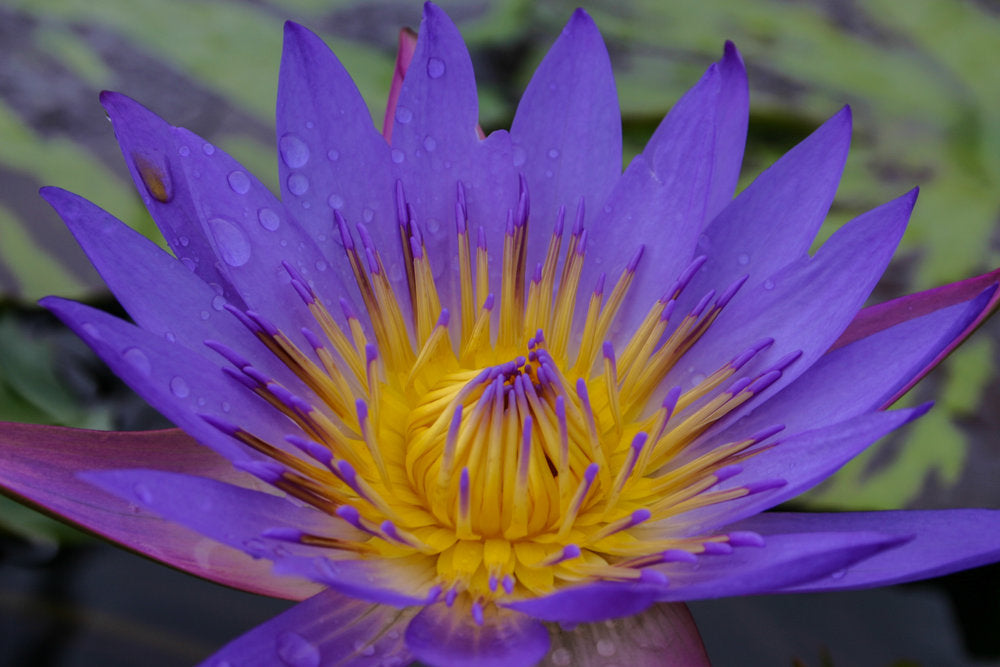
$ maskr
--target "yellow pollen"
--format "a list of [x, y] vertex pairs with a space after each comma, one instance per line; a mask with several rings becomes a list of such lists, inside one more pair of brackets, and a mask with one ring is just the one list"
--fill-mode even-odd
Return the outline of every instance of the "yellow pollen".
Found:
[[661, 563], [664, 550], [701, 554], [709, 542], [726, 542], [726, 535], [688, 536], [681, 513], [747, 495], [748, 487], [719, 488], [741, 461], [766, 447], [767, 435], [697, 451], [697, 440], [708, 428], [753, 397], [778, 370], [733, 382], [745, 361], [767, 346], [762, 344], [686, 389], [665, 387], [665, 378], [712, 324], [727, 301], [709, 295], [688, 314], [673, 314], [685, 280], [654, 303], [629, 340], [608, 340], [641, 266], [641, 247], [604, 299], [604, 276], [595, 287], [583, 285], [587, 241], [582, 204], [564, 250], [562, 209], [542, 261], [529, 274], [527, 193], [509, 214], [498, 275], [491, 281], [485, 233], [480, 228], [473, 248], [463, 190], [459, 186], [456, 241], [457, 259], [457, 287], [445, 299], [434, 277], [432, 262], [400, 188], [396, 188], [406, 287], [394, 286], [366, 229], [351, 226], [337, 213], [337, 224], [366, 315], [360, 318], [345, 300], [337, 317], [289, 266], [293, 284], [317, 326], [303, 332], [307, 347], [291, 332], [279, 331], [252, 313], [236, 314], [307, 389], [303, 397], [246, 366], [244, 382], [303, 432], [284, 443], [270, 443], [240, 428], [214, 424], [272, 460], [279, 470], [269, 481], [290, 495], [357, 528], [357, 539], [311, 534], [298, 537], [302, 543], [331, 550], [331, 558], [382, 558], [424, 570], [415, 580], [434, 582], [451, 602], [460, 594], [472, 605], [530, 597], [592, 579], [634, 580]]

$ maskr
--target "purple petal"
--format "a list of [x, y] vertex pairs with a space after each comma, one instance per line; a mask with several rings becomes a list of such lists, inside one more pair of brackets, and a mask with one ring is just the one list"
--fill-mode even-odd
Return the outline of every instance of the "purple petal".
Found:
[[[394, 181], [391, 168], [389, 146], [374, 126], [367, 106], [349, 75], [337, 58], [315, 34], [298, 24], [287, 22], [279, 81], [276, 126], [279, 155], [279, 176], [283, 201], [313, 238], [334, 238], [332, 211], [337, 209], [350, 224], [365, 223], [380, 251], [394, 253], [399, 243], [395, 226]], [[327, 261], [339, 268], [344, 284], [354, 288], [355, 281], [339, 246], [329, 243], [321, 246], [327, 254]]]
[[867, 531], [863, 532], [822, 532], [769, 535], [765, 547], [737, 549], [728, 555], [701, 555], [696, 564], [674, 563], [662, 569], [672, 582], [661, 598], [665, 601], [677, 601], [772, 593], [827, 576], [889, 549], [897, 548], [906, 542], [907, 538]]
[[405, 626], [416, 611], [362, 602], [330, 590], [326, 590], [302, 602], [230, 643], [204, 662], [200, 667], [221, 667], [231, 665], [280, 664], [296, 667], [316, 667], [333, 664], [355, 667], [371, 667], [409, 664], [412, 657], [403, 640]]
[[139, 432], [100, 432], [49, 426], [5, 423], [0, 428], [0, 485], [24, 500], [102, 537], [175, 568], [221, 584], [261, 594], [291, 599], [302, 599], [317, 592], [315, 584], [272, 574], [269, 563], [252, 559], [242, 551], [210, 540], [178, 524], [165, 521], [140, 509], [133, 503], [113, 497], [77, 477], [79, 471], [105, 466], [112, 461], [117, 465], [151, 467], [183, 473], [202, 475], [233, 484], [253, 484], [255, 480], [232, 467], [227, 461], [179, 430]]
[[[300, 328], [312, 324], [300, 308], [282, 308], [277, 305], [297, 300], [282, 262], [288, 261], [306, 280], [315, 280], [315, 289], [328, 305], [347, 293], [341, 269], [347, 259], [335, 252], [328, 261], [311, 236], [304, 231], [273, 194], [229, 155], [182, 128], [173, 128], [129, 98], [119, 94], [105, 93], [101, 98], [114, 124], [131, 169], [154, 154], [170, 174], [172, 194], [167, 202], [148, 196], [147, 204], [175, 255], [209, 284], [218, 283], [226, 300], [264, 312], [278, 327], [296, 339]], [[331, 222], [327, 245], [334, 248]], [[141, 174], [137, 184], [144, 188]]]
[[710, 438], [705, 444], [706, 448], [741, 438], [776, 424], [784, 424], [787, 434], [824, 427], [882, 407], [927, 368], [968, 331], [971, 324], [980, 320], [992, 301], [993, 291], [989, 290], [968, 303], [949, 306], [923, 316], [913, 318], [828, 352], [801, 376], [744, 418]]
[[820, 483], [880, 438], [925, 413], [930, 406], [866, 414], [833, 425], [799, 434], [784, 440], [779, 439], [778, 444], [741, 462], [742, 471], [714, 487], [719, 489], [740, 487], [766, 480], [781, 479], [787, 482], [784, 486], [690, 512], [670, 522], [668, 529], [674, 529], [683, 522], [685, 534], [698, 534], [760, 512], [798, 495]]
[[[609, 57], [599, 31], [585, 11], [577, 9], [535, 72], [519, 103], [511, 128], [515, 165], [526, 177], [531, 198], [532, 218], [539, 223], [535, 225], [535, 239], [546, 239], [560, 205], [572, 209], [582, 197], [593, 211], [599, 211], [621, 173], [622, 153], [621, 122], [617, 95]], [[540, 258], [544, 253], [544, 246], [537, 250]], [[533, 266], [535, 260], [530, 256], [528, 266]]]
[[767, 169], [717, 216], [705, 229], [696, 253], [707, 255], [708, 260], [689, 287], [688, 296], [695, 301], [710, 289], [720, 289], [742, 275], [749, 274], [754, 278], [745, 289], [758, 285], [779, 269], [805, 256], [833, 200], [847, 155], [851, 128], [850, 110], [845, 108]]
[[668, 375], [664, 386], [687, 385], [696, 371], [707, 375], [730, 360], [735, 352], [767, 336], [776, 341], [743, 371], [761, 370], [792, 353], [801, 352], [800, 356], [764, 394], [771, 395], [801, 374], [829, 348], [861, 307], [888, 264], [905, 228], [915, 197], [914, 191], [858, 217], [842, 227], [810, 258], [804, 258], [772, 275], [763, 283], [745, 285], [704, 336], [684, 357], [684, 363]]
[[[431, 3], [426, 3], [415, 52], [401, 88], [393, 126], [391, 158], [395, 171], [402, 182], [407, 203], [412, 205], [416, 223], [427, 246], [443, 305], [457, 312], [458, 276], [455, 211], [458, 183], [463, 184], [470, 224], [486, 229], [488, 245], [495, 252], [501, 248], [507, 209], [517, 206], [518, 180], [512, 162], [509, 134], [498, 130], [482, 141], [477, 137], [478, 105], [471, 61], [458, 30], [442, 10]], [[401, 279], [404, 273], [400, 265], [388, 265], [390, 278]], [[493, 278], [499, 286], [499, 275]]]
[[741, 170], [747, 132], [749, 108], [749, 93], [746, 73], [742, 58], [733, 43], [726, 41], [723, 59], [719, 63], [721, 82], [714, 140], [714, 152], [712, 182], [705, 214], [706, 223], [715, 218], [732, 200]]
[[500, 667], [535, 664], [547, 653], [550, 643], [548, 630], [541, 623], [520, 613], [490, 605], [483, 608], [483, 624], [477, 624], [468, 605], [461, 609], [461, 603], [451, 607], [438, 603], [423, 608], [413, 619], [406, 631], [406, 642], [417, 659], [435, 665], [476, 665], [480, 667]]
[[298, 505], [286, 497], [191, 475], [143, 469], [92, 470], [79, 473], [81, 479], [133, 504], [143, 507], [170, 521], [179, 523], [216, 541], [241, 550], [257, 558], [264, 557], [274, 560], [284, 553], [291, 555], [316, 555], [327, 550], [282, 540], [261, 538], [267, 530], [289, 528], [310, 534], [345, 539], [358, 538], [357, 532], [346, 523], [311, 507]]
[[245, 460], [251, 455], [248, 449], [204, 420], [202, 414], [234, 424], [276, 446], [295, 451], [285, 443], [285, 435], [304, 435], [295, 425], [240, 383], [226, 376], [209, 355], [215, 355], [206, 346], [204, 356], [93, 308], [49, 296], [41, 302], [76, 332], [111, 368], [121, 378], [164, 416], [201, 442], [232, 461]]
[[577, 625], [571, 630], [552, 633], [552, 649], [540, 665], [547, 667], [571, 665], [581, 667], [609, 667], [613, 664], [634, 666], [668, 664], [678, 667], [707, 667], [709, 662], [697, 628], [686, 606], [679, 603], [663, 603], [653, 605], [644, 612], [610, 622], [589, 623]]
[[829, 577], [802, 583], [788, 589], [798, 592], [855, 589], [894, 584], [938, 576], [994, 562], [1000, 557], [1000, 510], [955, 510], [856, 512], [828, 514], [766, 513], [740, 523], [740, 527], [760, 532], [770, 545], [771, 533], [807, 532], [814, 530], [851, 532], [860, 531], [876, 531], [886, 535], [913, 538], [890, 551], [875, 555]]
[[[906, 296], [864, 309], [857, 315], [848, 328], [834, 344], [834, 349], [894, 325], [972, 298], [998, 283], [1000, 279], [1000, 268], [986, 274]], [[908, 383], [898, 389], [884, 404], [889, 405], [903, 395], [925, 375], [951, 353], [955, 348], [978, 328], [1000, 305], [1000, 290], [994, 290], [988, 302], [983, 307], [976, 318], [969, 322], [961, 333], [955, 335], [949, 344], [926, 362], [922, 368], [913, 373]]]
[[505, 604], [509, 608], [541, 620], [572, 623], [601, 621], [640, 613], [657, 600], [664, 586], [660, 584], [625, 582], [600, 582], [571, 587], [552, 594]]
[[425, 604], [437, 580], [432, 561], [418, 556], [411, 559], [389, 559], [381, 558], [346, 560], [334, 560], [330, 558], [289, 556], [280, 558], [275, 563], [275, 573], [304, 578], [321, 583], [351, 597], [375, 603], [399, 607]]

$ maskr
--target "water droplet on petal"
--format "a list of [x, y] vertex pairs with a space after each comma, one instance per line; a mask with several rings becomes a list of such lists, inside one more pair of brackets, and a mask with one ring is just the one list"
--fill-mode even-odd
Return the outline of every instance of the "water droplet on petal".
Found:
[[556, 148], [551, 148], [548, 152], [548, 157], [554, 159], [558, 158], [560, 154], [560, 151]]
[[553, 177], [553, 171], [551, 170], [547, 170], [545, 171], [545, 175], [548, 179], [549, 178]]
[[409, 123], [413, 119], [413, 115], [412, 111], [408, 107], [402, 106], [397, 106], [395, 114], [395, 120], [401, 124], [405, 124]]
[[604, 657], [609, 657], [615, 654], [616, 647], [613, 641], [606, 639], [602, 639], [597, 642], [596, 647], [598, 653]]
[[309, 182], [306, 176], [298, 171], [289, 175], [287, 182], [288, 190], [295, 195], [303, 195], [309, 189]]
[[300, 635], [293, 632], [284, 632], [276, 637], [276, 650], [278, 658], [289, 667], [319, 667], [321, 658], [318, 648]]
[[171, 332], [167, 332], [163, 335], [168, 342], [172, 343], [176, 342], [176, 336]]
[[436, 235], [439, 231], [441, 226], [439, 221], [435, 218], [429, 218], [426, 223], [427, 229], [430, 234]]
[[745, 253], [738, 254], [737, 260], [740, 265], [745, 265], [749, 264], [750, 258], [749, 254]]
[[308, 161], [310, 156], [310, 152], [306, 143], [296, 135], [291, 133], [285, 133], [279, 140], [279, 152], [284, 162], [289, 168], [296, 169], [305, 165]]
[[209, 143], [205, 143], [202, 147], [204, 154], [209, 156], [213, 155], [216, 149], [213, 145]]
[[391, 158], [393, 162], [398, 164], [403, 162], [405, 158], [404, 152], [400, 149], [392, 149], [391, 154]]
[[221, 408], [224, 413], [227, 413], [231, 411], [231, 405], [229, 402], [223, 401], [221, 404]]
[[344, 199], [340, 195], [336, 194], [331, 194], [327, 201], [328, 205], [333, 209], [339, 209], [343, 207], [344, 203]]
[[203, 310], [200, 312], [200, 316], [201, 320], [206, 321], [210, 318], [210, 314], [207, 310]]
[[526, 160], [526, 153], [525, 149], [520, 146], [514, 146], [512, 150], [512, 162], [515, 167], [523, 165]]
[[148, 377], [151, 372], [151, 364], [146, 354], [140, 349], [136, 347], [131, 347], [123, 351], [122, 356], [133, 368], [143, 375]]
[[227, 301], [224, 297], [216, 295], [218, 296], [213, 297], [211, 304], [213, 308], [217, 311], [222, 311], [226, 305]]
[[186, 157], [190, 155], [190, 149], [187, 145], [183, 145], [178, 148], [178, 153], [182, 156]]
[[363, 211], [363, 220], [367, 223], [372, 221], [374, 217], [374, 213], [373, 209], [366, 207]]
[[558, 666], [563, 667], [570, 665], [572, 658], [570, 651], [564, 647], [560, 647], [553, 651], [550, 657], [552, 663]]
[[845, 577], [847, 573], [847, 569], [841, 569], [832, 573], [831, 576], [834, 579], [841, 579]]
[[427, 63], [426, 67], [428, 76], [433, 79], [438, 79], [444, 75], [446, 68], [444, 61], [438, 58], [430, 58]]
[[275, 231], [280, 225], [280, 218], [276, 212], [269, 208], [261, 208], [258, 212], [258, 219], [262, 227], [270, 231]]
[[194, 272], [197, 267], [196, 263], [191, 257], [185, 257], [180, 260], [190, 271]]
[[141, 483], [136, 483], [133, 487], [133, 492], [136, 497], [141, 503], [148, 504], [152, 502], [153, 496], [151, 492], [147, 486]]
[[245, 172], [239, 170], [235, 170], [230, 172], [227, 178], [229, 184], [232, 190], [238, 194], [246, 194], [250, 189], [251, 183], [249, 178]]
[[247, 236], [237, 224], [222, 218], [210, 218], [207, 223], [210, 231], [216, 243], [218, 253], [225, 263], [234, 267], [242, 266], [248, 262], [251, 254], [251, 247]]
[[181, 236], [178, 240], [179, 244], [183, 247], [187, 247], [188, 246], [190, 242], [189, 238], [185, 236]]
[[436, 140], [432, 136], [428, 136], [424, 138], [423, 143], [424, 148], [429, 152], [433, 152], [436, 148], [437, 144]]
[[179, 376], [175, 376], [170, 380], [169, 384], [171, 392], [178, 398], [186, 398], [190, 393], [190, 388], [184, 379]]
[[322, 260], [317, 260], [315, 263], [316, 270], [321, 272], [327, 270], [328, 266], [326, 262]]
[[768, 290], [772, 290], [774, 287], [774, 283], [772, 280], [768, 279], [764, 281], [762, 285], [763, 289]]
[[327, 152], [327, 156], [330, 161], [337, 161], [340, 155], [338, 150], [332, 149]]

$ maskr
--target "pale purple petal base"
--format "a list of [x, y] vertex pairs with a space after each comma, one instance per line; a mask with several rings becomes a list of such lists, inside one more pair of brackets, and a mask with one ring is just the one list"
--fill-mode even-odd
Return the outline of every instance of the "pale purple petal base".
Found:
[[549, 647], [549, 632], [541, 623], [522, 614], [493, 606], [485, 607], [482, 626], [475, 621], [469, 608], [448, 607], [443, 602], [424, 607], [411, 622], [406, 632], [406, 643], [418, 659], [435, 666], [454, 665], [475, 665], [479, 667], [510, 667], [534, 665], [545, 655]]

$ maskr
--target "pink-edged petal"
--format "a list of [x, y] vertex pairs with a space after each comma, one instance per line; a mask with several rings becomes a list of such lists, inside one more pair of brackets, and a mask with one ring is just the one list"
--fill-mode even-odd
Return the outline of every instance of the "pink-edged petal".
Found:
[[664, 524], [665, 530], [676, 530], [681, 525], [686, 534], [699, 534], [768, 509], [800, 494], [820, 483], [877, 440], [926, 412], [930, 405], [915, 408], [865, 414], [840, 423], [792, 436], [740, 463], [743, 471], [719, 484], [717, 489], [747, 487], [773, 480], [783, 480], [785, 484], [724, 503], [689, 512]]
[[828, 577], [789, 587], [789, 591], [799, 592], [855, 589], [894, 584], [938, 576], [995, 562], [1000, 556], [1000, 510], [960, 509], [954, 510], [899, 511], [827, 513], [765, 513], [740, 523], [740, 528], [759, 532], [768, 541], [771, 534], [815, 531], [873, 531], [910, 540], [890, 551], [875, 555]]
[[[764, 371], [792, 354], [799, 354], [796, 361], [782, 369], [782, 375], [763, 391], [763, 395], [771, 395], [803, 373], [830, 347], [861, 307], [887, 266], [905, 229], [916, 195], [914, 191], [859, 216], [839, 229], [812, 257], [802, 258], [772, 275], [764, 283], [744, 285], [705, 334], [684, 357], [684, 361], [668, 375], [665, 386], [689, 386], [696, 374], [708, 375], [730, 361], [735, 350], [743, 350], [764, 338], [774, 338], [774, 344], [756, 357], [742, 372]], [[745, 408], [732, 413], [731, 421], [749, 410]]]
[[[973, 298], [1000, 282], [1000, 268], [985, 274], [896, 299], [866, 308], [859, 312], [848, 328], [834, 344], [833, 349], [841, 347], [895, 325]], [[976, 318], [966, 324], [965, 328], [952, 339], [950, 343], [924, 364], [922, 368], [915, 372], [907, 383], [901, 387], [890, 397], [885, 400], [884, 405], [889, 405], [899, 398], [942, 361], [1000, 307], [1000, 290], [995, 290]]]
[[330, 590], [326, 590], [304, 601], [231, 642], [201, 664], [206, 667], [288, 665], [294, 667], [321, 667], [327, 665], [350, 667], [378, 667], [409, 664], [413, 657], [402, 638], [406, 626], [416, 609], [401, 609], [359, 601]]
[[738, 277], [749, 274], [751, 279], [744, 289], [755, 287], [784, 266], [805, 256], [833, 200], [847, 156], [851, 129], [851, 111], [845, 107], [761, 174], [705, 227], [696, 253], [708, 258], [688, 289], [688, 298], [696, 302], [709, 289], [721, 290]]
[[204, 415], [224, 423], [234, 424], [276, 446], [295, 451], [284, 442], [287, 435], [304, 435], [291, 421], [282, 416], [240, 382], [226, 375], [209, 355], [215, 355], [207, 348], [204, 356], [100, 311], [81, 304], [49, 296], [41, 302], [79, 335], [120, 378], [169, 420], [205, 445], [235, 462], [258, 456], [226, 432], [205, 422]]
[[225, 585], [265, 595], [290, 599], [302, 599], [316, 592], [317, 586], [310, 582], [273, 575], [269, 563], [252, 559], [242, 551], [208, 539], [194, 531], [151, 514], [129, 501], [111, 496], [76, 476], [78, 472], [106, 466], [111, 462], [124, 466], [148, 466], [181, 473], [202, 475], [233, 484], [255, 484], [255, 479], [236, 470], [224, 459], [179, 430], [140, 432], [105, 432], [23, 424], [4, 423], [0, 428], [0, 483], [6, 491], [44, 510], [124, 547], [183, 571]]
[[321, 39], [302, 25], [286, 22], [276, 112], [276, 129], [279, 157], [279, 177], [283, 202], [313, 238], [319, 240], [328, 262], [339, 272], [344, 284], [354, 288], [355, 281], [342, 249], [334, 240], [340, 237], [333, 223], [333, 212], [338, 211], [350, 225], [365, 223], [380, 252], [395, 254], [400, 243], [395, 227], [394, 180], [391, 168], [389, 146], [374, 126], [367, 106], [347, 71]]
[[622, 617], [640, 613], [656, 601], [661, 593], [665, 583], [625, 582], [600, 582], [571, 587], [551, 594], [510, 603], [503, 606], [542, 620], [568, 623], [593, 622]]
[[827, 426], [885, 406], [896, 395], [941, 356], [943, 351], [954, 347], [957, 339], [966, 334], [971, 324], [981, 320], [995, 299], [995, 289], [991, 287], [971, 301], [947, 306], [919, 317], [904, 321], [828, 352], [801, 376], [742, 419], [707, 439], [698, 451], [742, 438], [779, 424], [785, 426], [785, 434]]
[[660, 603], [650, 607], [644, 612], [610, 622], [580, 624], [571, 629], [552, 633], [552, 649], [540, 664], [545, 667], [563, 667], [567, 665], [582, 667], [611, 667], [615, 665], [631, 665], [637, 667], [645, 665], [668, 664], [677, 667], [706, 667], [710, 664], [698, 630], [690, 613], [685, 605], [678, 603]]
[[[620, 111], [610, 60], [601, 35], [593, 21], [583, 9], [577, 9], [535, 72], [520, 101], [511, 128], [511, 138], [515, 148], [515, 163], [527, 180], [531, 199], [531, 210], [538, 240], [546, 238], [560, 205], [572, 209], [582, 197], [591, 211], [599, 211], [621, 173], [622, 144]], [[536, 252], [539, 258], [545, 253], [543, 246]], [[529, 255], [529, 267], [536, 261]]]
[[[315, 242], [270, 191], [230, 156], [187, 130], [173, 127], [126, 96], [114, 93], [104, 93], [101, 100], [112, 120], [126, 157], [133, 156], [129, 166], [135, 171], [148, 154], [166, 144], [167, 155], [158, 158], [171, 176], [171, 196], [166, 202], [150, 196], [146, 204], [176, 256], [209, 284], [218, 284], [222, 296], [238, 307], [242, 304], [265, 313], [280, 328], [296, 338], [301, 327], [312, 325], [303, 308], [282, 308], [281, 304], [299, 301], [283, 263], [288, 262], [306, 281], [313, 281], [316, 290], [327, 304], [334, 304], [347, 290], [337, 267], [347, 262], [339, 253], [328, 261]], [[332, 222], [327, 245], [333, 246]], [[138, 185], [144, 188], [141, 173]]]
[[534, 665], [547, 653], [550, 644], [549, 632], [541, 623], [522, 614], [490, 604], [481, 609], [482, 623], [478, 623], [467, 603], [462, 609], [460, 603], [450, 608], [441, 602], [424, 607], [413, 619], [406, 630], [406, 643], [418, 660], [435, 666], [456, 665], [475, 665], [479, 667], [510, 667]]
[[399, 34], [398, 41], [397, 56], [393, 73], [393, 78], [390, 86], [383, 126], [383, 135], [387, 142], [391, 142], [392, 131], [395, 120], [395, 113], [402, 84], [413, 57], [418, 37], [416, 33], [410, 28], [402, 28]]
[[816, 580], [853, 565], [886, 550], [897, 548], [909, 539], [874, 531], [842, 532], [823, 532], [769, 535], [763, 547], [750, 547], [737, 549], [728, 555], [700, 555], [696, 563], [675, 563], [662, 568], [672, 584], [662, 594], [662, 601], [678, 601], [781, 592], [790, 587]]
[[[443, 306], [458, 312], [459, 270], [457, 261], [456, 217], [459, 183], [463, 189], [468, 222], [475, 240], [478, 226], [484, 227], [488, 246], [495, 253], [502, 247], [507, 211], [518, 206], [518, 179], [513, 164], [509, 133], [497, 130], [481, 141], [478, 132], [478, 104], [471, 60], [457, 28], [442, 10], [431, 3], [426, 3], [415, 52], [399, 93], [392, 136], [391, 162], [402, 186], [403, 197], [413, 216], [404, 226], [415, 225], [417, 231], [406, 229], [407, 236], [421, 238], [427, 249]], [[388, 263], [387, 270], [391, 280], [401, 280], [405, 274], [401, 263]], [[493, 282], [499, 286], [499, 275], [493, 275]]]

